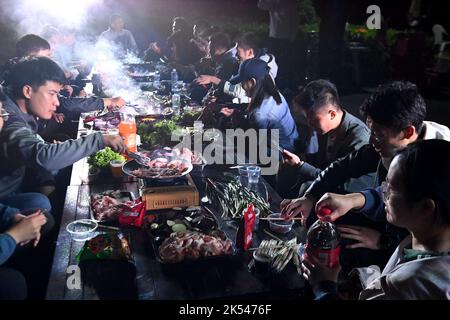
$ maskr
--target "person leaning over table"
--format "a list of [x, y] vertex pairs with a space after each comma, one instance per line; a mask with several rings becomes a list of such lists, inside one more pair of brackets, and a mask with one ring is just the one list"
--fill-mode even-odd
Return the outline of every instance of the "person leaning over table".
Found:
[[[211, 67], [204, 70], [207, 73], [219, 79], [230, 79], [233, 75], [237, 73], [239, 63], [234, 52], [236, 49], [232, 44], [229, 35], [223, 32], [218, 32], [211, 35], [208, 46], [209, 54], [212, 63]], [[201, 100], [209, 96], [213, 96], [215, 102], [222, 103], [231, 102], [231, 96], [225, 94], [215, 83], [210, 83], [213, 85], [203, 84], [197, 87], [203, 89], [198, 92], [195, 91], [191, 92], [191, 97], [196, 100]], [[199, 93], [203, 94], [201, 98], [196, 97]], [[209, 88], [208, 92], [205, 96], [205, 88]], [[197, 69], [201, 74], [202, 70]]]
[[[9, 205], [0, 202], [0, 300], [9, 299], [25, 299], [27, 295], [27, 287], [25, 277], [18, 271], [11, 268], [1, 267], [12, 255], [18, 245], [23, 245], [30, 241], [36, 246], [40, 239], [42, 231], [41, 229], [44, 225], [47, 231], [53, 227], [53, 219], [49, 213], [51, 207], [48, 199], [44, 195], [37, 193], [25, 193], [14, 195], [8, 199]], [[0, 116], [0, 133], [3, 127], [6, 116]], [[0, 111], [2, 111], [2, 103], [4, 97], [0, 86]], [[46, 214], [42, 213], [47, 210]], [[27, 215], [22, 214], [27, 212]]]
[[[373, 275], [365, 283], [358, 299], [371, 300], [420, 300], [431, 299], [450, 300], [450, 142], [442, 140], [431, 139], [418, 141], [410, 144], [404, 149], [398, 152], [390, 164], [383, 193], [387, 220], [394, 225], [407, 229], [410, 233], [398, 246], [381, 274], [374, 269], [363, 268], [359, 270]], [[329, 268], [314, 258], [308, 258], [301, 263], [304, 277], [311, 283], [317, 300], [334, 299], [339, 299], [336, 285], [339, 267]]]
[[[320, 79], [308, 83], [293, 100], [293, 112], [300, 113], [306, 118], [309, 129], [318, 134], [318, 149], [315, 153], [305, 152], [299, 156], [286, 150], [283, 153], [283, 163], [278, 176], [280, 180], [278, 191], [282, 196], [293, 197], [303, 194], [312, 182], [319, 176], [320, 172], [334, 161], [358, 149], [369, 142], [370, 130], [363, 122], [348, 112], [341, 106], [337, 89], [334, 84], [327, 80]], [[356, 179], [350, 179], [339, 187], [347, 191], [358, 191], [364, 188], [370, 187], [373, 180], [373, 174], [369, 174]]]
[[179, 76], [179, 79], [187, 83], [192, 82], [196, 76], [195, 65], [199, 63], [200, 60], [203, 56], [199, 48], [184, 35], [186, 34], [181, 31], [176, 31], [169, 37], [167, 41], [170, 52], [170, 61], [168, 65], [170, 69], [176, 69]]
[[7, 97], [3, 107], [11, 115], [0, 136], [0, 160], [3, 164], [0, 168], [0, 201], [12, 193], [17, 192], [22, 188], [25, 168], [32, 169], [35, 173], [35, 182], [42, 187], [53, 181], [50, 171], [61, 169], [108, 146], [118, 152], [124, 153], [126, 149], [122, 138], [117, 135], [103, 135], [99, 132], [74, 140], [70, 140], [57, 144], [46, 143], [38, 134], [36, 119], [50, 119], [59, 106], [58, 93], [65, 81], [64, 73], [58, 65], [50, 59], [43, 57], [31, 57], [25, 58], [15, 65], [11, 72], [8, 84]]
[[[51, 120], [38, 119], [38, 133], [47, 141], [53, 141], [56, 131], [60, 128], [60, 124], [64, 122], [66, 117], [70, 119], [78, 119], [81, 113], [102, 110], [106, 107], [109, 110], [113, 110], [118, 107], [125, 105], [125, 101], [121, 97], [105, 98], [89, 97], [91, 98], [64, 96], [60, 94], [58, 98], [60, 103], [59, 112], [55, 112]], [[52, 59], [52, 49], [48, 41], [34, 34], [26, 34], [19, 39], [16, 44], [16, 53], [18, 58], [12, 59], [9, 64], [9, 69], [23, 57], [32, 56], [44, 56]], [[64, 89], [71, 88], [71, 86], [65, 85]], [[7, 75], [6, 77], [6, 85], [7, 83]], [[7, 73], [9, 75], [10, 69]]]
[[[260, 41], [254, 33], [243, 33], [237, 41], [237, 53], [240, 63], [253, 58], [258, 58], [266, 62], [270, 69], [270, 74], [273, 80], [275, 81], [277, 74], [278, 66], [275, 60], [275, 56], [269, 53], [266, 48], [261, 48]], [[234, 98], [233, 101], [237, 100], [237, 103], [249, 103], [249, 99], [240, 83], [234, 85], [229, 82], [228, 79], [224, 79], [211, 75], [200, 75], [196, 80], [197, 83], [201, 85], [208, 85], [211, 83], [217, 86], [220, 90]], [[225, 109], [226, 112], [232, 112], [232, 109]]]
[[[314, 215], [310, 214], [319, 199], [327, 192], [335, 192], [336, 188], [350, 178], [358, 178], [365, 174], [376, 171], [377, 178], [372, 187], [377, 188], [385, 179], [389, 165], [396, 151], [406, 147], [410, 143], [420, 140], [439, 139], [450, 141], [450, 129], [431, 121], [424, 121], [426, 114], [426, 105], [416, 86], [409, 82], [396, 81], [383, 85], [363, 103], [361, 110], [371, 131], [370, 144], [362, 147], [358, 150], [334, 162], [323, 171], [319, 175], [302, 197], [295, 199], [285, 199], [281, 204], [283, 215], [290, 217], [301, 215], [303, 225], [311, 225], [315, 219]], [[353, 255], [349, 250], [342, 250], [357, 260], [353, 262], [347, 259], [344, 268], [348, 269], [366, 264], [366, 259], [370, 259], [376, 254], [384, 254], [387, 258], [404, 236], [406, 231], [387, 223], [384, 208], [380, 210], [375, 209], [371, 210], [364, 210], [362, 215], [357, 212], [348, 213], [336, 221], [346, 230], [341, 236], [350, 242], [344, 249], [356, 250]], [[362, 191], [367, 200], [367, 204], [381, 201], [381, 194], [371, 191]], [[376, 230], [371, 227], [372, 222], [376, 224], [383, 224], [384, 228]], [[362, 224], [364, 217], [370, 218]], [[355, 225], [355, 220], [360, 225]]]

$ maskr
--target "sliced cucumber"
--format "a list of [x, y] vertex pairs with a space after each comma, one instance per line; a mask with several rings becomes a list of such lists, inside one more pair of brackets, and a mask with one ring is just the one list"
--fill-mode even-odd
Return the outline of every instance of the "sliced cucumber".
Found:
[[175, 224], [171, 227], [173, 232], [183, 232], [187, 230], [187, 227], [183, 224]]

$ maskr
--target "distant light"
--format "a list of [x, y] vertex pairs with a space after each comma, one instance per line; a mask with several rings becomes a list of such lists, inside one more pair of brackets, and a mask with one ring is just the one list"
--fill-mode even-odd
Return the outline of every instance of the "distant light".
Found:
[[62, 22], [66, 25], [76, 28], [80, 27], [84, 23], [89, 9], [95, 5], [103, 2], [103, 0], [80, 0], [76, 1], [70, 0], [42, 0], [38, 1], [32, 0], [21, 0], [22, 8], [22, 14], [27, 17], [36, 19], [41, 22], [47, 23], [58, 24]]

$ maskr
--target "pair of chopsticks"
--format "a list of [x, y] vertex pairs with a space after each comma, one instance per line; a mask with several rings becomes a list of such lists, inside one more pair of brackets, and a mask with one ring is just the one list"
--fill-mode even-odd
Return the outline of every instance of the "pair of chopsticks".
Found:
[[260, 220], [277, 221], [288, 221], [293, 220], [297, 221], [297, 220], [299, 221], [303, 219], [300, 217], [295, 217], [290, 219], [286, 219], [282, 217], [277, 218], [273, 217], [274, 218], [265, 217], [261, 217]]
[[[98, 228], [111, 230], [116, 231], [120, 231], [120, 228], [111, 226], [100, 225], [102, 224], [97, 223], [97, 230]], [[80, 223], [87, 226], [93, 226], [87, 223]]]

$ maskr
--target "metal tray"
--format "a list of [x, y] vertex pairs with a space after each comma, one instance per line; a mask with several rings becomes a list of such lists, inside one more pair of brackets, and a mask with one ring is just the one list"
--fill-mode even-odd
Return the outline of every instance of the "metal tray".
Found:
[[[114, 198], [123, 201], [121, 202], [131, 201], [135, 201], [135, 197], [133, 193], [128, 191], [119, 191], [109, 190], [107, 191], [91, 195], [90, 200], [90, 216], [91, 220], [92, 220], [99, 223], [114, 223], [119, 221], [117, 219], [113, 220], [109, 219], [110, 220], [97, 220], [94, 214], [94, 211], [92, 207], [92, 201], [94, 196], [99, 195], [107, 195]], [[115, 194], [113, 193], [117, 193], [117, 197]]]
[[140, 168], [146, 168], [145, 166], [141, 165], [135, 160], [130, 160], [123, 165], [122, 169], [125, 174], [139, 179], [160, 180], [173, 180], [180, 177], [184, 176], [191, 172], [193, 168], [193, 164], [188, 164], [188, 168], [182, 173], [178, 175], [172, 176], [167, 176], [159, 177], [161, 176], [151, 177], [140, 177], [136, 176], [131, 172]]
[[[185, 266], [194, 264], [203, 263], [215, 262], [222, 259], [231, 257], [236, 255], [237, 250], [236, 250], [234, 241], [228, 237], [226, 233], [219, 228], [219, 224], [216, 217], [210, 213], [201, 206], [201, 214], [213, 219], [214, 225], [207, 231], [199, 231], [194, 229], [190, 229], [190, 231], [197, 231], [206, 234], [215, 233], [220, 235], [224, 238], [230, 240], [232, 244], [232, 253], [214, 256], [201, 257], [197, 259], [187, 259], [177, 262], [167, 262], [162, 260], [159, 254], [159, 248], [163, 241], [169, 237], [170, 233], [158, 241], [159, 234], [157, 234], [151, 229], [150, 224], [146, 223], [145, 229], [151, 241], [150, 240], [155, 256], [156, 260], [162, 264], [170, 266]], [[166, 217], [176, 214], [172, 219], [183, 214], [187, 212], [187, 210], [180, 210], [178, 214], [173, 210], [167, 210], [164, 212], [157, 214], [157, 219], [163, 223], [167, 223], [164, 221], [171, 220], [171, 219]]]

